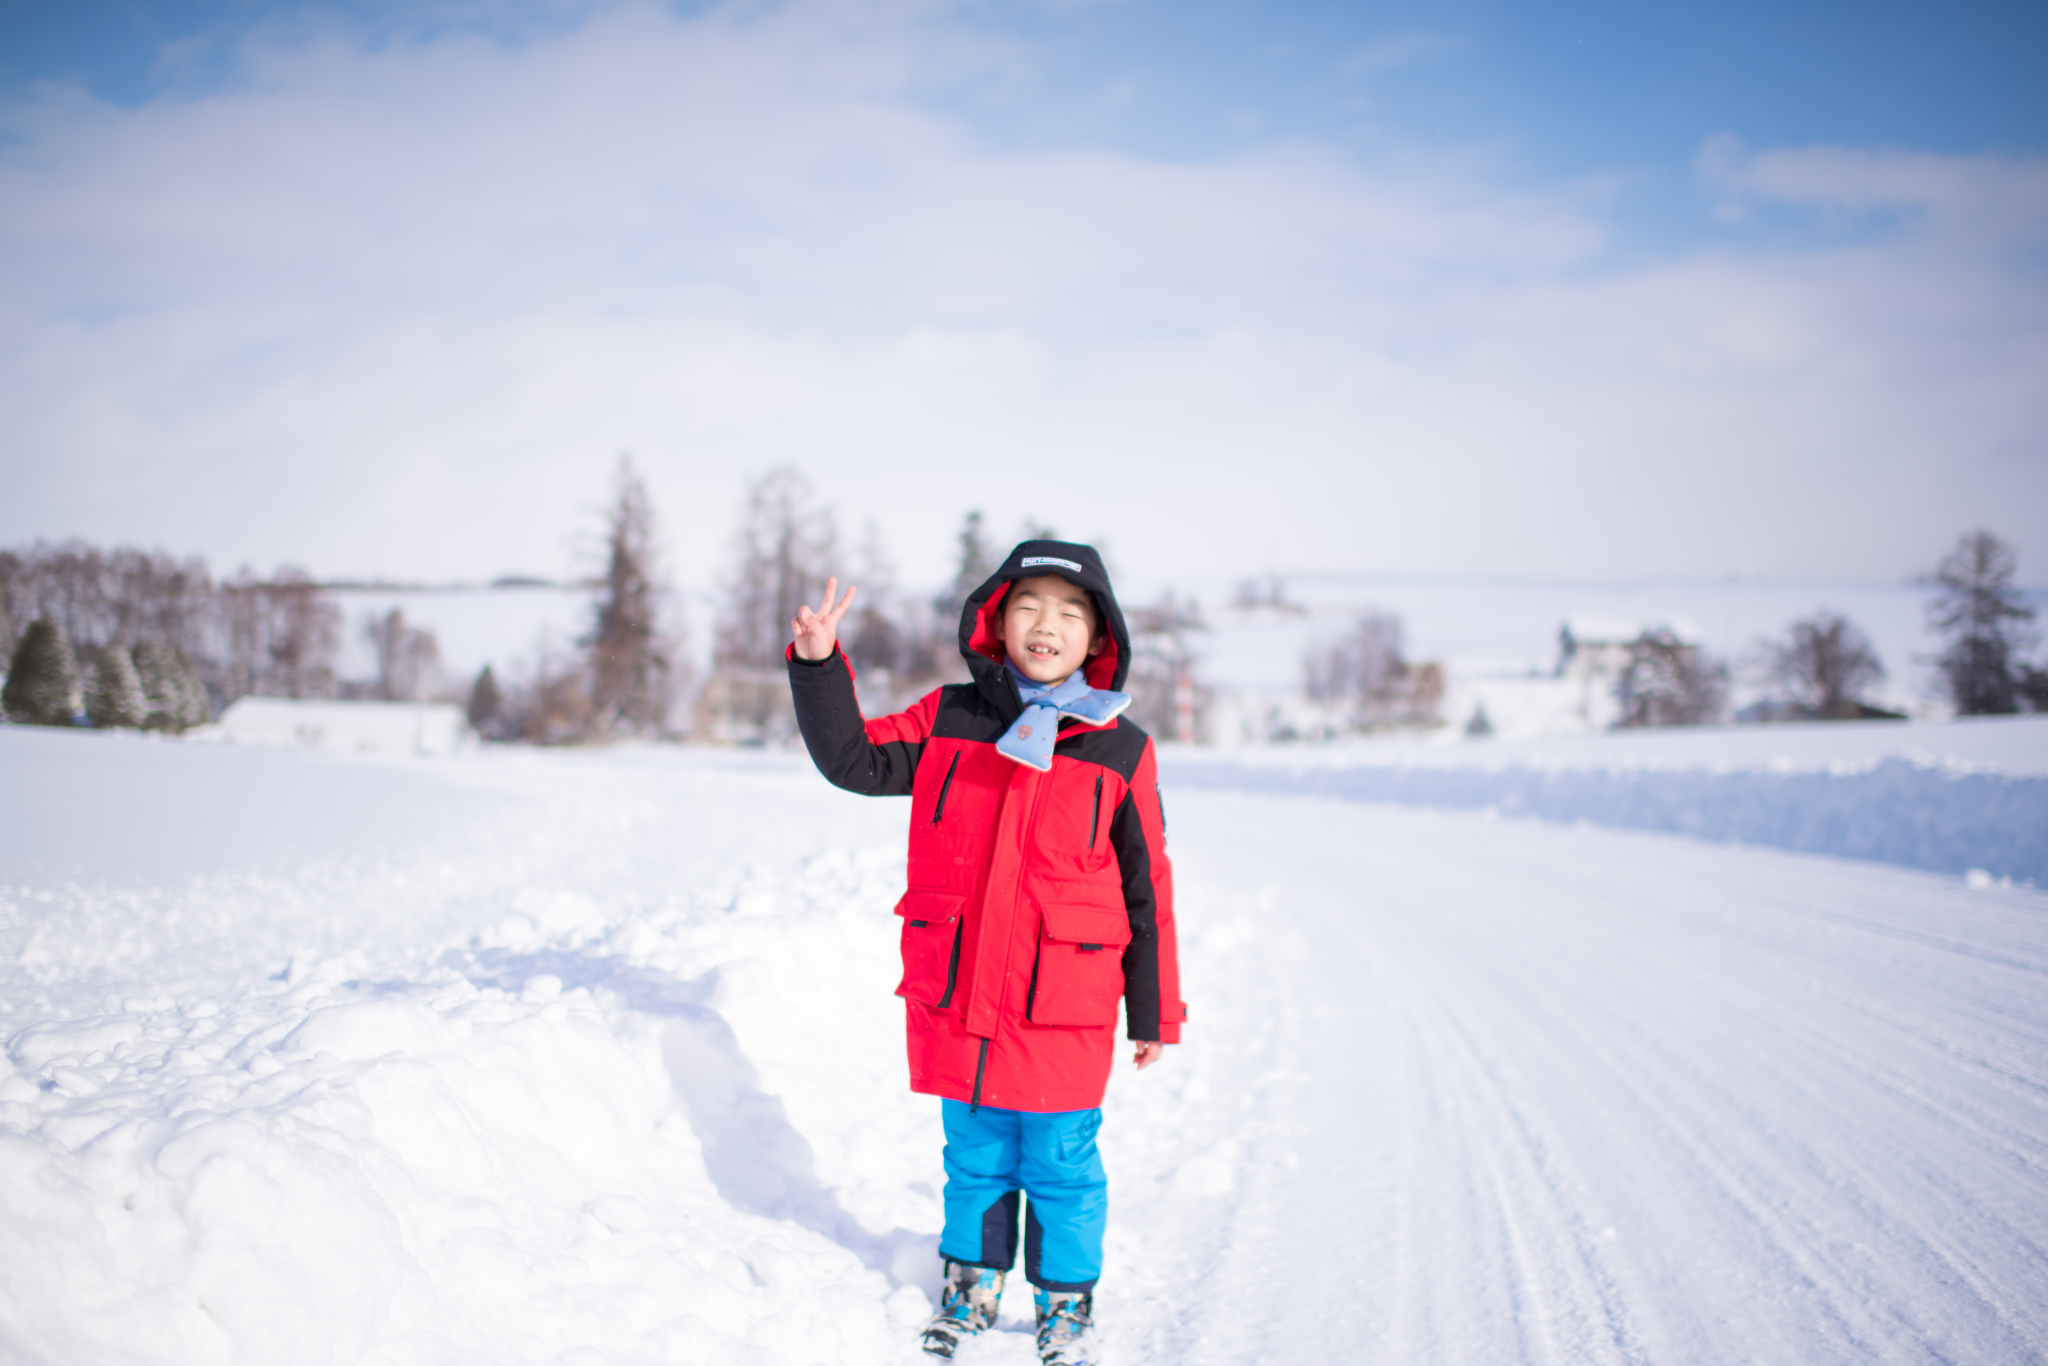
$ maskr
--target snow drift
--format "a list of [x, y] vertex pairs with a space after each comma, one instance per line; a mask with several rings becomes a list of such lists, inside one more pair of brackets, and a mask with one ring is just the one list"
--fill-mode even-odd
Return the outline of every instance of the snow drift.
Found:
[[1358, 744], [1319, 752], [1273, 749], [1212, 758], [1181, 750], [1162, 761], [1167, 780], [1177, 786], [1311, 794], [1361, 801], [1469, 810], [1670, 833], [1863, 859], [1958, 875], [1976, 869], [1993, 877], [2048, 884], [2048, 720], [2024, 718], [1942, 726], [1872, 723], [1649, 735], [1613, 735], [1521, 745]]

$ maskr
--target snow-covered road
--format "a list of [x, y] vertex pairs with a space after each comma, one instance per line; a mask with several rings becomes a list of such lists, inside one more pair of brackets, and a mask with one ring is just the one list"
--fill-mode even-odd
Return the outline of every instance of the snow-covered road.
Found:
[[[937, 1107], [904, 1093], [889, 907], [899, 887], [903, 805], [836, 794], [791, 756], [640, 752], [386, 763], [0, 730], [0, 1205], [0, 1360], [39, 1362], [902, 1362], [935, 1267]], [[2048, 896], [1906, 869], [1643, 834], [1274, 794], [1168, 792], [1192, 1028], [1162, 1068], [1113, 1080], [1105, 1136], [1114, 1203], [1101, 1310], [1113, 1363], [1895, 1363], [2048, 1361]], [[1020, 1296], [999, 1332], [971, 1345], [963, 1366], [1031, 1362]]]
[[1559, 1363], [2041, 1361], [2048, 1341], [2048, 906], [2037, 892], [1969, 891], [1954, 880], [1867, 865], [1649, 836], [1318, 801], [1200, 793], [1173, 801], [1175, 847], [1198, 949], [1193, 1083], [1159, 1155], [1200, 1152], [1215, 1194], [1186, 1179], [1143, 1188], [1143, 1223], [1172, 1228], [1149, 1342], [1151, 1360]]

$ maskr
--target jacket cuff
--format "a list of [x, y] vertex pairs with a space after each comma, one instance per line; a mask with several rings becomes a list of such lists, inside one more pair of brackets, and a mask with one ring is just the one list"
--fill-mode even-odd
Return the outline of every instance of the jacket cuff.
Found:
[[785, 647], [785, 659], [791, 665], [809, 668], [819, 668], [842, 656], [836, 640], [832, 653], [820, 660], [809, 660], [795, 655], [793, 642]]

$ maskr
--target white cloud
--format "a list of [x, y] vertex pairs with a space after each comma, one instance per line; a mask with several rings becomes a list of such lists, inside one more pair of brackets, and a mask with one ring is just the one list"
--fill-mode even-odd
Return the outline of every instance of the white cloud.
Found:
[[[2037, 163], [1713, 147], [1702, 174], [1732, 200], [1915, 208], [1912, 227], [1837, 249], [1613, 267], [1599, 206], [1569, 191], [1511, 190], [1459, 160], [1421, 155], [1370, 168], [1311, 147], [1173, 164], [1094, 147], [993, 151], [917, 96], [1005, 60], [932, 6], [814, 4], [677, 19], [652, 7], [611, 9], [563, 36], [513, 45], [453, 36], [360, 49], [336, 40], [252, 50], [237, 89], [122, 111], [58, 90], [6, 113], [0, 155], [0, 444], [8, 469], [0, 541], [74, 532], [205, 550], [220, 564], [295, 558], [327, 571], [462, 575], [556, 567], [620, 447], [648, 465], [685, 574], [709, 576], [744, 475], [784, 459], [807, 466], [855, 524], [878, 517], [910, 576], [936, 576], [952, 522], [970, 504], [1115, 539], [1123, 562], [1158, 568], [1352, 567], [1564, 573], [1772, 571], [1893, 575], [1926, 563], [1965, 524], [1997, 524], [2043, 565], [2046, 324], [2039, 270], [2009, 246], [2040, 240]], [[1997, 243], [1948, 224], [2001, 212]]]

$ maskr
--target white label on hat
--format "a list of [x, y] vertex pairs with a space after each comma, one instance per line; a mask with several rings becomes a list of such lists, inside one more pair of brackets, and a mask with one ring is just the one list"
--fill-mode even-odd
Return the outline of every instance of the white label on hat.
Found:
[[1054, 557], [1036, 556], [1038, 557], [1025, 557], [1020, 560], [1020, 567], [1027, 568], [1045, 566], [1059, 567], [1077, 573], [1086, 572], [1081, 564], [1070, 560]]

